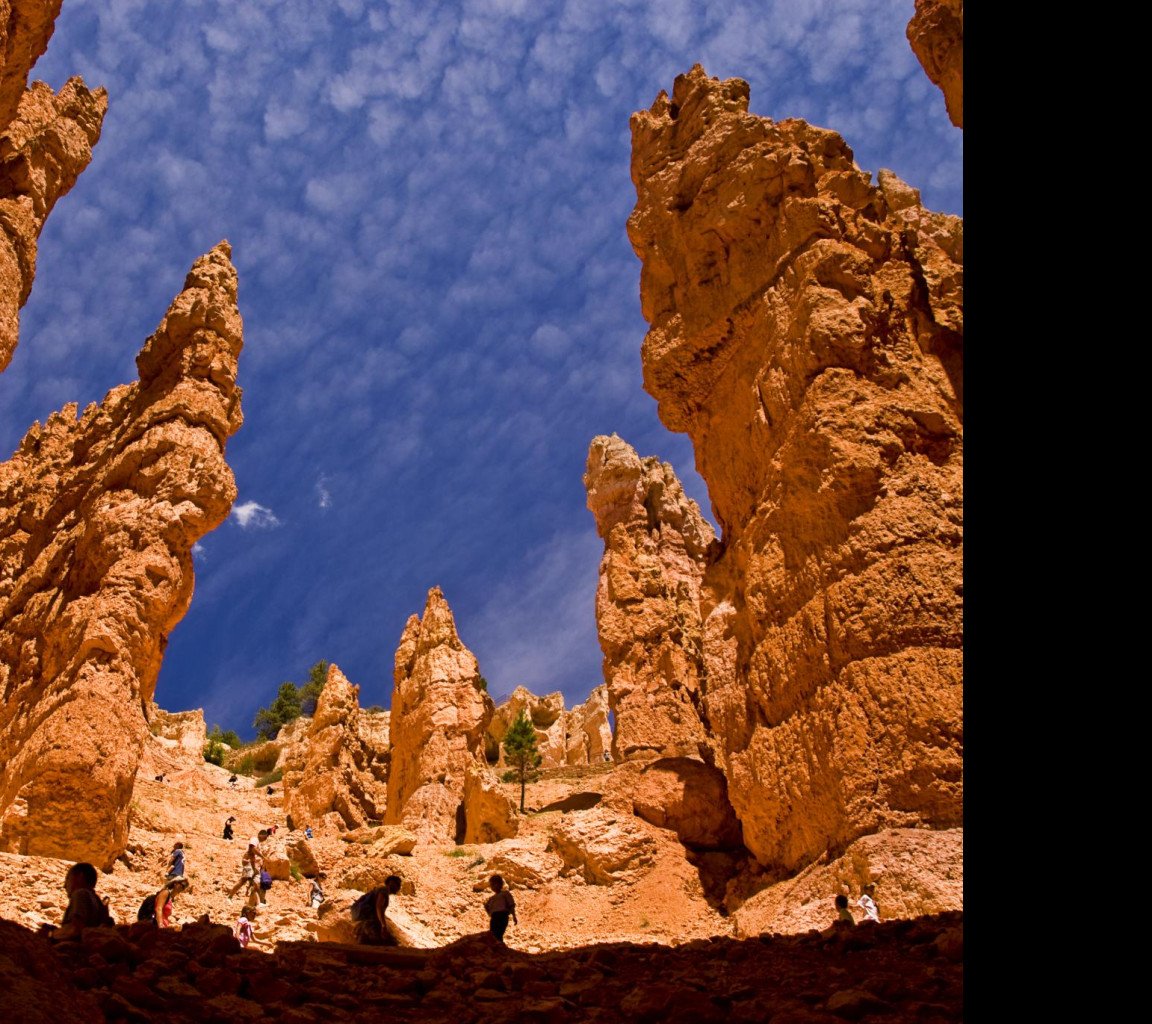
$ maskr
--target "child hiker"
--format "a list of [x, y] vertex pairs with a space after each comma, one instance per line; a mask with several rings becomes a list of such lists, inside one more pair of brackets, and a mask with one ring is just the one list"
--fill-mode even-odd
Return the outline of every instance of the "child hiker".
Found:
[[485, 909], [490, 918], [490, 931], [497, 941], [503, 943], [505, 934], [510, 918], [517, 923], [515, 901], [510, 892], [504, 889], [504, 881], [501, 875], [493, 875], [488, 882], [494, 894], [485, 901]]

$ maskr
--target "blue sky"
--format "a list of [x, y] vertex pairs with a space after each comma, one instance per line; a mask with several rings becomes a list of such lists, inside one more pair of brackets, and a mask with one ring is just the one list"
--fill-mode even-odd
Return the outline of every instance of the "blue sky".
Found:
[[711, 75], [748, 79], [753, 113], [806, 119], [844, 134], [863, 169], [891, 168], [922, 191], [928, 207], [962, 214], [962, 139], [904, 40], [913, 0], [787, 0], [709, 4], [687, 0], [477, 0], [467, 3], [262, 0], [66, 0], [49, 49], [32, 73], [57, 88], [73, 73], [109, 90], [110, 107], [92, 165], [48, 219], [17, 353], [0, 382], [0, 451], [11, 452], [30, 424], [72, 400], [83, 406], [135, 377], [134, 358], [198, 255], [227, 236], [239, 273], [246, 342], [240, 365], [246, 423], [227, 448], [240, 493], [231, 518], [199, 545], [193, 606], [171, 637], [156, 695], [165, 708], [205, 707], [207, 718], [250, 735], [251, 716], [284, 679], [302, 681], [314, 660], [334, 660], [361, 689], [361, 703], [390, 704], [393, 655], [407, 616], [422, 611], [426, 589], [440, 584], [494, 692], [562, 690], [572, 704], [602, 680], [593, 597], [601, 550], [580, 480], [590, 438], [615, 430], [641, 452], [668, 460], [707, 511], [707, 496], [686, 437], [665, 431], [641, 385], [639, 267], [624, 230], [635, 199], [629, 173], [629, 117], [698, 60]]

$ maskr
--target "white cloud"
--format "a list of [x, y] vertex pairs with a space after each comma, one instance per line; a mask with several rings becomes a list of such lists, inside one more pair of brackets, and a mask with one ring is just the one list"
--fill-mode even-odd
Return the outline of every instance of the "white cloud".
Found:
[[248, 501], [234, 506], [232, 510], [232, 517], [241, 528], [270, 528], [280, 526], [280, 521], [272, 510], [254, 501]]
[[206, 551], [205, 547], [199, 542], [195, 542], [192, 548], [192, 553], [201, 559], [204, 558]]
[[327, 477], [322, 475], [317, 481], [315, 486], [319, 509], [328, 509], [331, 505], [331, 494], [327, 486]]

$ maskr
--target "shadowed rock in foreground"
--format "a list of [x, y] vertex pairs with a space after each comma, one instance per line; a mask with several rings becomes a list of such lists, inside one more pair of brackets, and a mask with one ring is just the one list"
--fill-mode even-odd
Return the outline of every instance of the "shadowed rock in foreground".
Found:
[[51, 949], [47, 941], [13, 924], [0, 921], [0, 980], [5, 981], [10, 1015], [26, 1024], [53, 1024], [67, 1020], [274, 1021], [386, 1020], [452, 1024], [551, 1024], [557, 1022], [667, 1021], [682, 1024], [757, 1024], [769, 1020], [807, 1022], [866, 1019], [877, 1024], [963, 1019], [963, 914], [946, 914], [931, 918], [843, 928], [830, 934], [698, 941], [679, 947], [614, 944], [534, 956], [495, 947], [483, 937], [468, 937], [440, 950], [424, 951], [318, 943], [283, 944], [273, 953], [239, 950], [229, 928], [205, 924], [163, 933], [150, 924], [87, 931], [83, 942]]
[[25, 88], [30, 69], [48, 45], [60, 7], [60, 0], [0, 0], [0, 373], [8, 366], [18, 341], [19, 311], [28, 299], [35, 274], [38, 236], [56, 201], [69, 191], [92, 158], [92, 148], [99, 138], [108, 99], [103, 88], [91, 93], [79, 77], [70, 78], [57, 95], [42, 81]]
[[689, 433], [724, 537], [701, 582], [703, 714], [749, 849], [766, 867], [791, 872], [867, 833], [895, 827], [962, 825], [963, 225], [959, 219], [925, 210], [916, 191], [883, 170], [875, 186], [838, 134], [795, 120], [777, 122], [748, 114], [748, 83], [710, 79], [699, 65], [632, 119], [632, 172], [638, 199], [628, 230], [642, 267], [641, 308], [651, 326], [642, 348], [644, 379], [666, 427]]
[[125, 847], [129, 799], [148, 728], [145, 709], [152, 697], [168, 635], [187, 610], [193, 591], [192, 545], [226, 518], [237, 490], [224, 456], [225, 442], [243, 422], [235, 373], [243, 336], [229, 243], [223, 242], [193, 265], [182, 290], [137, 358], [138, 382], [112, 389], [100, 405], [91, 404], [78, 420], [74, 403], [30, 430], [9, 462], [0, 464], [0, 768], [0, 848], [12, 852], [88, 860], [107, 867]]

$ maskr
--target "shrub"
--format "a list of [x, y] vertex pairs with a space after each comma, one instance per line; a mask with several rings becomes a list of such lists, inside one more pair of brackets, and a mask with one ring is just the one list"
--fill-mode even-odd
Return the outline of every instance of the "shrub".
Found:
[[246, 754], [235, 767], [235, 773], [251, 777], [254, 773], [254, 760], [252, 754]]
[[479, 678], [479, 686], [480, 690], [484, 692], [488, 692], [488, 683], [485, 677], [482, 674]]
[[380, 705], [375, 704], [365, 709], [366, 713], [371, 714], [376, 714], [383, 713], [386, 709]]
[[206, 762], [219, 766], [223, 765], [225, 757], [225, 748], [221, 741], [215, 737], [210, 737], [206, 745], [203, 750], [203, 755]]
[[278, 769], [257, 779], [256, 784], [257, 788], [262, 788], [279, 782], [283, 779], [283, 774], [282, 770]]
[[290, 872], [291, 878], [295, 881], [301, 881], [301, 876], [300, 871], [295, 863], [290, 862]]
[[257, 771], [265, 773], [271, 772], [276, 767], [280, 753], [280, 749], [271, 744], [267, 744], [254, 750], [252, 754], [254, 767]]

